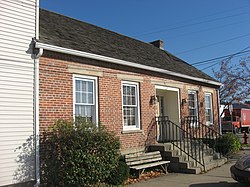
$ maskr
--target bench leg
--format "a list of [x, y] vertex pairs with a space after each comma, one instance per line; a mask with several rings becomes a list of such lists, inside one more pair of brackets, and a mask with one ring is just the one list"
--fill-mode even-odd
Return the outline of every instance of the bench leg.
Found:
[[168, 173], [167, 168], [167, 164], [165, 164], [161, 165], [161, 166], [163, 170], [166, 174]]
[[139, 176], [138, 174], [138, 178], [140, 178], [142, 173], [146, 170], [144, 169], [140, 170], [138, 170]]

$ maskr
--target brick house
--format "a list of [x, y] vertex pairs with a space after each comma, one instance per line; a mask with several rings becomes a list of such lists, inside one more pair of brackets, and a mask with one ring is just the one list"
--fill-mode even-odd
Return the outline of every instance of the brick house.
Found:
[[35, 48], [42, 50], [43, 54], [39, 59], [39, 115], [40, 131], [53, 124], [57, 118], [70, 119], [77, 115], [89, 117], [93, 122], [104, 125], [110, 130], [115, 132], [120, 139], [122, 152], [131, 151], [141, 149], [150, 144], [155, 143], [160, 136], [155, 120], [155, 116], [167, 116], [174, 123], [181, 126], [181, 122], [184, 117], [190, 116], [209, 126], [219, 128], [219, 122], [218, 109], [219, 111], [218, 90], [221, 84], [206, 74], [164, 50], [162, 41], [155, 41], [151, 43], [146, 43], [96, 26], [55, 13], [40, 9], [40, 35], [39, 40], [35, 42]]

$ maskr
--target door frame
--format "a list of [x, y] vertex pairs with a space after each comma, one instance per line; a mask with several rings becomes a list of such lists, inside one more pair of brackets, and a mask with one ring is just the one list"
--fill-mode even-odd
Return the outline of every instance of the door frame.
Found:
[[180, 107], [180, 90], [179, 88], [164, 86], [159, 85], [155, 85], [155, 92], [157, 92], [157, 90], [161, 90], [172, 91], [177, 92], [177, 98], [178, 112], [178, 119], [179, 125], [181, 121], [181, 117], [180, 114], [181, 116]]

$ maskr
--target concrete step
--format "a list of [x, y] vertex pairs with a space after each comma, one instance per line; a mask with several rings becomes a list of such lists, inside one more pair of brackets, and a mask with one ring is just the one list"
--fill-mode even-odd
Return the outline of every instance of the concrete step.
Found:
[[164, 151], [163, 154], [164, 157], [171, 157], [176, 156], [180, 154], [180, 150], [179, 150], [175, 149], [177, 150], [172, 150]]
[[[174, 146], [170, 143], [161, 143], [159, 144], [153, 145], [149, 147], [150, 152], [151, 151], [161, 151], [164, 160], [168, 160], [170, 161], [169, 168], [171, 171], [179, 173], [183, 173], [196, 174], [201, 173], [204, 169], [204, 168], [201, 164], [197, 163], [194, 159], [183, 152], [181, 150]], [[213, 153], [213, 149], [205, 146], [204, 151], [204, 156], [205, 170], [207, 171], [219, 166], [223, 165], [228, 160], [225, 158], [220, 158], [218, 153]], [[199, 155], [199, 148], [197, 148], [196, 151], [196, 155], [200, 157], [202, 156], [201, 152]], [[195, 157], [195, 152], [193, 148], [193, 153]], [[191, 154], [192, 153], [189, 149], [189, 153]], [[188, 149], [185, 150], [188, 152]]]
[[165, 160], [168, 160], [173, 163], [177, 163], [181, 162], [186, 161], [186, 159], [184, 155], [175, 155], [177, 156], [170, 157], [166, 157]]
[[179, 169], [185, 169], [189, 168], [194, 167], [194, 161], [185, 161], [177, 163], [179, 164]]
[[162, 151], [160, 152], [164, 151], [173, 150], [173, 145], [170, 143], [157, 143], [159, 144], [151, 145], [150, 145], [148, 149], [150, 150], [148, 151]]
[[225, 157], [219, 159], [213, 160], [209, 163], [208, 162], [205, 166], [206, 171], [208, 171], [212, 169], [220, 166], [226, 163], [227, 162], [227, 158], [223, 158]]
[[202, 171], [203, 170], [199, 167], [192, 167], [187, 169], [183, 169], [179, 172], [181, 173], [192, 174], [200, 174]]
[[180, 163], [173, 163], [171, 164], [170, 162], [169, 168], [170, 170], [177, 173], [181, 173], [194, 174], [198, 174], [202, 172], [202, 168], [200, 167], [196, 167], [194, 166], [186, 168], [181, 168], [179, 164]]

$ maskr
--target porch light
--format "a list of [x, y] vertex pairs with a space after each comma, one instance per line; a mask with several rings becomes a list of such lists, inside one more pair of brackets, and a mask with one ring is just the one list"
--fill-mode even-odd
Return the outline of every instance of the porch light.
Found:
[[187, 102], [187, 99], [186, 98], [181, 100], [183, 101], [181, 103], [183, 107]]
[[153, 105], [155, 105], [157, 102], [157, 98], [154, 94], [153, 96], [151, 96], [150, 100], [150, 104]]

